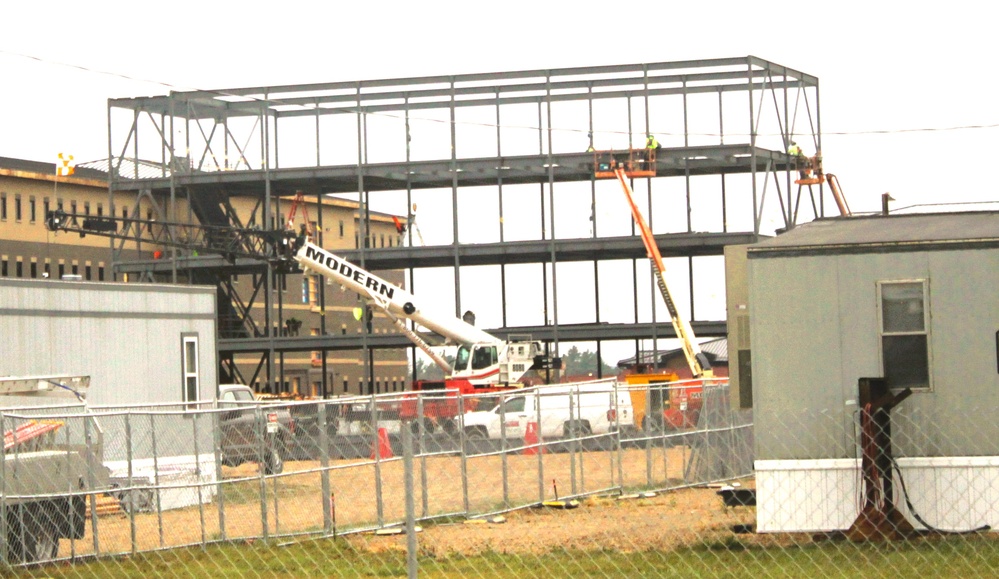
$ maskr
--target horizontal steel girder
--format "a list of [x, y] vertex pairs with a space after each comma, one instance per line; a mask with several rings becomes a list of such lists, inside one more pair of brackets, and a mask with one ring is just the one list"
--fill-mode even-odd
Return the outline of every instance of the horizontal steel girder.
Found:
[[[220, 355], [268, 351], [272, 347], [278, 352], [355, 350], [363, 348], [365, 344], [371, 349], [406, 348], [414, 345], [404, 334], [371, 334], [363, 335], [358, 333], [345, 335], [219, 339], [218, 346]], [[670, 322], [653, 323], [618, 324], [602, 323], [561, 325], [557, 327], [559, 342], [566, 342], [626, 340], [659, 338], [666, 339], [677, 337]], [[530, 326], [524, 327], [486, 330], [492, 335], [505, 339], [512, 334], [529, 334], [533, 339], [548, 342], [554, 342], [556, 328], [552, 326]], [[726, 321], [693, 321], [691, 325], [696, 335], [702, 337], [726, 337]], [[429, 334], [425, 335], [431, 343], [441, 343], [442, 339]]]

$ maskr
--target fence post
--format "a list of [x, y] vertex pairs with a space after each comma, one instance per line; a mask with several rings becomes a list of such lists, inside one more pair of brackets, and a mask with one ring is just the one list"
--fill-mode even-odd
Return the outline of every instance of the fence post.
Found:
[[254, 408], [254, 423], [259, 443], [258, 450], [258, 474], [262, 532], [262, 537], [266, 540], [269, 536], [269, 528], [267, 506], [265, 469], [266, 451], [266, 426], [259, 402], [258, 402]]
[[[75, 505], [77, 498], [86, 502], [86, 496], [78, 496], [79, 488], [70, 481], [68, 481], [69, 486], [68, 491], [70, 495], [70, 499], [74, 514], [70, 516], [70, 526], [72, 530], [72, 537], [76, 536], [78, 531], [82, 531], [84, 529], [77, 529], [77, 518], [75, 515], [76, 506]], [[2, 513], [2, 506], [5, 501], [6, 491], [2, 491], [4, 499], [0, 503], [0, 531], [2, 531], [1, 537], [6, 536], [6, 513]], [[67, 419], [64, 430], [65, 436], [65, 448], [71, 448], [71, 425], [75, 423]], [[70, 555], [73, 560], [76, 556], [76, 538], [70, 538]], [[66, 464], [67, 472], [71, 472], [72, 468], [71, 453], [66, 453]], [[0, 415], [0, 432], [5, 432], [2, 421], [4, 416]], [[3, 478], [3, 461], [0, 461], [0, 478]], [[1, 560], [6, 560], [6, 555], [4, 552]], [[3, 549], [7, 548], [6, 541], [4, 541]], [[84, 526], [86, 521], [81, 521]]]
[[570, 486], [572, 494], [576, 495], [578, 490], [577, 487], [576, 475], [577, 451], [581, 447], [583, 431], [579, 411], [579, 389], [577, 385], [574, 392], [569, 392], [569, 423], [572, 428], [572, 437], [569, 443], [570, 447], [569, 451], [570, 465]]
[[323, 511], [324, 531], [327, 535], [331, 532], [332, 526], [332, 505], [330, 501], [332, 494], [329, 473], [329, 440], [327, 422], [327, 406], [329, 401], [324, 399], [319, 405], [318, 409], [317, 418], [320, 440], [319, 439], [321, 473], [320, 471]]
[[[225, 514], [225, 486], [222, 471], [222, 452], [221, 413], [215, 410], [212, 414], [214, 445], [213, 451], [215, 459], [215, 467], [217, 490], [216, 494], [218, 507], [219, 524], [220, 532], [220, 539], [224, 541], [227, 539]], [[161, 538], [162, 536], [162, 525], [161, 527]], [[155, 440], [155, 431], [153, 435]]]
[[417, 559], [417, 543], [415, 523], [414, 475], [413, 470], [413, 449], [412, 430], [409, 424], [403, 423], [400, 428], [402, 440], [404, 476], [405, 510], [405, 528], [407, 539], [407, 572], [409, 578], [416, 579], [418, 570]]
[[[99, 556], [100, 552], [98, 523], [96, 499], [96, 494], [94, 490], [97, 485], [94, 470], [94, 462], [92, 452], [87, 453], [88, 461], [88, 497], [90, 505], [91, 515], [91, 523], [93, 538], [94, 552], [95, 556]], [[94, 441], [91, 426], [91, 417], [85, 415], [84, 422], [85, 445], [88, 450], [93, 448]]]
[[653, 479], [652, 466], [652, 447], [653, 443], [652, 432], [653, 421], [651, 416], [652, 408], [652, 384], [646, 384], [644, 389], [645, 403], [645, 410], [642, 422], [639, 426], [642, 430], [645, 450], [646, 480], [646, 488], [651, 488]]
[[160, 481], [159, 476], [158, 449], [155, 422], [155, 414], [150, 412], [150, 422], [151, 442], [153, 458], [153, 469], [154, 485], [156, 497], [157, 523], [158, 527], [160, 548], [165, 546], [165, 537], [162, 513]]
[[133, 556], [137, 553], [137, 535], [136, 522], [137, 500], [134, 488], [134, 468], [133, 464], [134, 456], [131, 423], [131, 412], [125, 412], [125, 435], [127, 470], [127, 492], [121, 496], [120, 500], [125, 502], [131, 508], [128, 508], [130, 532], [131, 552]]
[[[7, 510], [7, 503], [8, 491], [6, 483], [6, 462], [4, 455], [0, 461], [0, 538], [5, 539], [0, 541], [0, 559], [6, 569], [11, 567], [9, 557], [8, 542], [5, 537], [8, 537]], [[0, 432], [6, 434], [5, 421], [5, 415], [0, 412]]]
[[470, 510], [470, 506], [467, 462], [466, 443], [463, 423], [464, 417], [464, 396], [459, 392], [457, 396], [458, 405], [459, 437], [459, 444], [461, 449], [460, 456], [460, 467], [464, 513], [467, 516]]
[[378, 527], [384, 526], [384, 509], [381, 467], [382, 459], [378, 428], [378, 412], [376, 395], [373, 392], [370, 397], [371, 410], [370, 414], [372, 426], [371, 431], [373, 436], [372, 443], [373, 453], [375, 460], [374, 466], [375, 472], [375, 485], [377, 516]]
[[[500, 415], [500, 443], [501, 471], [503, 495], [503, 502], [504, 508], [510, 508], [509, 493], [508, 460], [508, 449], [506, 429], [506, 396], [501, 393], [498, 396], [498, 400]], [[487, 440], [491, 440], [489, 437], [487, 432]]]
[[206, 526], [204, 504], [201, 483], [201, 468], [198, 424], [202, 417], [204, 412], [200, 405], [195, 407], [192, 419], [192, 433], [194, 438], [195, 476], [198, 501], [199, 517], [201, 528], [202, 545], [207, 545]]
[[[615, 438], [612, 439], [613, 446], [610, 453], [610, 464], [612, 484], [613, 486], [614, 466], [614, 459], [616, 454], [617, 462], [618, 485], [623, 491], [624, 487], [623, 462], [623, 435], [620, 417], [621, 412], [620, 403], [620, 390], [621, 384], [615, 380], [613, 395], [613, 407], [615, 410]], [[630, 400], [630, 387], [624, 391]], [[634, 422], [634, 410], [632, 407], [632, 422]]]
[[[541, 414], [541, 399], [542, 393], [541, 389], [535, 387], [535, 394], [534, 398], [535, 402], [534, 416], [537, 426], [538, 450], [537, 454], [538, 470], [538, 503], [545, 501], [545, 484], [543, 464], [544, 447], [543, 442]], [[527, 427], [525, 424], [525, 433]]]
[[[421, 483], [422, 515], [426, 518], [429, 514], [429, 500], [428, 477], [426, 453], [421, 451]], [[417, 410], [416, 421], [418, 438], [422, 449], [425, 435], [424, 422], [422, 418], [424, 411], [424, 397], [422, 391], [417, 391]]]

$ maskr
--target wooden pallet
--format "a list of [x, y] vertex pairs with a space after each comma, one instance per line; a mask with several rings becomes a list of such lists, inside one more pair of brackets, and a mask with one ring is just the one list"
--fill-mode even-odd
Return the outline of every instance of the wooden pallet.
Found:
[[[119, 500], [109, 495], [101, 495], [96, 498], [96, 513], [97, 517], [120, 515], [126, 514]], [[91, 518], [91, 503], [87, 499], [86, 518]]]

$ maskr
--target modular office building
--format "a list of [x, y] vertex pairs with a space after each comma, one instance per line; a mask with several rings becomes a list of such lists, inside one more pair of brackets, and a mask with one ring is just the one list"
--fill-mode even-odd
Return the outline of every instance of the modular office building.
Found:
[[[999, 283], [999, 212], [971, 212], [857, 217], [818, 220], [748, 248], [749, 309], [752, 352], [752, 393], [755, 421], [758, 531], [829, 531], [849, 528], [863, 502], [858, 380], [884, 377], [894, 393], [910, 387], [913, 393], [891, 411], [891, 447], [901, 474], [894, 473], [895, 503], [917, 528], [924, 526], [913, 514], [935, 528], [959, 530], [999, 524], [999, 425], [995, 419], [999, 400], [999, 304], [994, 295]], [[903, 487], [912, 506], [905, 505]]]

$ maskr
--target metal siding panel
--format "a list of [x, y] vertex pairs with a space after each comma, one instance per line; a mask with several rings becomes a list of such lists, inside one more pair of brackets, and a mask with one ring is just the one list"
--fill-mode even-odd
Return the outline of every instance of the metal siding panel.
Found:
[[[836, 421], [830, 419], [842, 406], [837, 389], [830, 386], [838, 383], [840, 354], [839, 343], [840, 324], [835, 292], [835, 272], [826, 259], [773, 259], [750, 261], [751, 338], [753, 346], [754, 411], [758, 459], [781, 459], [829, 457], [831, 442], [841, 429]], [[802, 433], [792, 437], [789, 432]]]
[[[170, 291], [175, 286], [71, 283], [61, 282], [29, 283], [0, 279], [0, 296], [5, 310], [31, 310], [24, 313], [0, 315], [0, 334], [18, 337], [8, 342], [0, 374], [13, 375], [57, 373], [79, 373], [92, 375], [91, 402], [95, 404], [125, 404], [179, 401], [181, 393], [180, 332], [197, 331], [200, 337], [202, 390], [207, 399], [211, 399], [216, 381], [215, 292], [211, 287], [186, 288], [182, 291]], [[151, 311], [166, 315], [193, 314], [188, 318], [149, 318]], [[81, 316], [71, 317], [44, 315], [53, 312], [85, 312]], [[87, 316], [86, 312], [113, 315]]]

